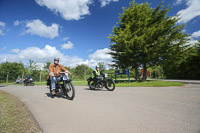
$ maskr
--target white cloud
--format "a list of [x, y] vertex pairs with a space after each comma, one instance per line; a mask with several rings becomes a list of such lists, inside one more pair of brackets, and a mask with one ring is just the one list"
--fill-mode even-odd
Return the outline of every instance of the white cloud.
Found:
[[69, 38], [70, 37], [65, 37], [61, 40], [63, 41], [67, 41]]
[[7, 49], [7, 47], [5, 46], [0, 49], [3, 50], [3, 51]]
[[71, 57], [67, 55], [66, 55], [60, 51], [56, 49], [57, 48], [49, 45], [47, 45], [43, 48], [35, 47], [29, 47], [25, 49], [19, 50], [20, 52], [17, 53], [18, 50], [16, 49], [11, 52], [16, 52], [13, 54], [0, 54], [0, 62], [6, 62], [4, 61], [15, 62], [13, 61], [18, 62], [22, 61], [23, 62], [27, 62], [29, 60], [33, 60], [38, 63], [44, 63], [48, 61], [53, 62], [53, 60], [55, 57], [59, 57], [60, 59], [60, 64], [71, 67], [75, 67], [78, 64], [83, 64], [84, 60], [82, 58], [76, 57]]
[[93, 51], [93, 49], [89, 49], [89, 50], [86, 51], [89, 52]]
[[[200, 7], [199, 9], [200, 4], [200, 0], [187, 0], [186, 4], [187, 6], [187, 8], [182, 10], [177, 13], [177, 15], [180, 15], [181, 19], [180, 18], [179, 23], [186, 23], [198, 16], [200, 16]], [[177, 0], [177, 3], [181, 3], [184, 1], [182, 0]]]
[[0, 27], [5, 27], [7, 25], [5, 23], [0, 21]]
[[192, 34], [193, 39], [194, 38], [199, 38], [200, 36], [200, 30], [195, 32]]
[[69, 43], [63, 44], [61, 45], [61, 49], [73, 49], [73, 43], [69, 41], [67, 42]]
[[14, 26], [19, 26], [21, 22], [18, 20], [14, 21], [14, 25], [13, 23]]
[[11, 52], [15, 53], [19, 53], [20, 51], [20, 49], [16, 48], [18, 49], [12, 49]]
[[29, 28], [24, 32], [29, 33], [33, 35], [38, 35], [38, 36], [52, 39], [58, 36], [59, 25], [54, 23], [50, 26], [45, 25], [41, 20], [37, 19], [36, 20], [30, 21], [26, 23], [26, 27]]
[[35, 0], [37, 4], [39, 4], [41, 6], [45, 6], [52, 11], [57, 14], [59, 14], [66, 20], [78, 20], [82, 18], [83, 18], [84, 15], [88, 15], [90, 14], [89, 10], [89, 6], [92, 2], [92, 0]]
[[99, 0], [101, 3], [102, 8], [103, 7], [107, 5], [111, 2], [117, 2], [119, 0]]
[[0, 21], [0, 35], [5, 35], [3, 32], [4, 27], [5, 29], [6, 24], [5, 23]]
[[0, 30], [0, 35], [5, 35], [1, 29]]
[[88, 57], [90, 58], [88, 60], [84, 61], [84, 65], [85, 64], [91, 67], [95, 67], [99, 62], [105, 62], [103, 63], [107, 66], [105, 67], [108, 68], [108, 65], [111, 64], [112, 64], [112, 60], [113, 60], [110, 54], [107, 53], [112, 51], [108, 48], [105, 48], [103, 49], [96, 50], [92, 55], [91, 53]]
[[87, 65], [90, 67], [94, 67], [100, 62], [105, 62], [103, 63], [107, 66], [105, 67], [108, 68], [108, 64], [112, 64], [112, 56], [106, 53], [110, 52], [110, 49], [106, 48], [97, 50], [92, 54], [89, 55], [87, 60], [82, 60], [84, 59], [74, 56], [76, 57], [71, 57], [67, 55], [56, 49], [57, 48], [49, 45], [45, 45], [45, 47], [44, 48], [34, 47], [29, 47], [25, 49], [19, 50], [21, 49], [14, 49], [12, 50], [13, 54], [0, 54], [0, 62], [7, 62], [5, 61], [14, 62], [20, 62], [20, 61], [25, 63], [26, 62], [29, 60], [33, 60], [36, 62], [40, 64], [42, 63], [49, 62], [47, 61], [53, 62], [54, 57], [59, 57], [60, 59], [60, 64], [65, 65], [63, 66], [75, 67], [78, 65], [83, 64]]

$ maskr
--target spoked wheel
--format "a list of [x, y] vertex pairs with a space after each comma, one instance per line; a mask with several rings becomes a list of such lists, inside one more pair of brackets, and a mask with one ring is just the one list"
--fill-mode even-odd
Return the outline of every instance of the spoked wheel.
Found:
[[75, 95], [75, 90], [74, 86], [71, 81], [69, 82], [64, 82], [64, 87], [66, 92], [65, 93], [65, 94], [67, 98], [67, 99], [72, 100], [74, 99]]
[[93, 80], [89, 80], [91, 81], [88, 81], [88, 85], [91, 90], [94, 90], [95, 88], [95, 84]]
[[107, 79], [106, 84], [106, 86], [107, 90], [112, 91], [115, 89], [115, 82], [111, 79]]

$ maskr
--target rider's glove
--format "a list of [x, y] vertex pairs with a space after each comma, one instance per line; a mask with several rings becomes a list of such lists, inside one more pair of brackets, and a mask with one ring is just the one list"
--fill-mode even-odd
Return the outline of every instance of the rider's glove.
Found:
[[73, 75], [67, 70], [64, 72], [67, 73], [70, 75]]
[[48, 74], [52, 77], [54, 77], [55, 76], [53, 72], [51, 72]]

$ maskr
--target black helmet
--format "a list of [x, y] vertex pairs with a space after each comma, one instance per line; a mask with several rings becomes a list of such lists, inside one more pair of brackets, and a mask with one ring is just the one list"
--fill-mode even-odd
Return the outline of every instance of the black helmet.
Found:
[[59, 59], [60, 58], [56, 57], [54, 58], [54, 62], [55, 60], [59, 61]]

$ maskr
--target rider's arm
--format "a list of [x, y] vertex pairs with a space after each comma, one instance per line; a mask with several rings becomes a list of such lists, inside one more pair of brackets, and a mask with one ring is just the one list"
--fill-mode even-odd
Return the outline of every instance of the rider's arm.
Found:
[[54, 70], [53, 72], [54, 64], [51, 64], [49, 67], [49, 74], [52, 78], [54, 75]]
[[67, 71], [67, 69], [60, 64], [59, 64], [62, 71]]
[[95, 71], [93, 71], [94, 78], [95, 77], [97, 77], [97, 75]]

